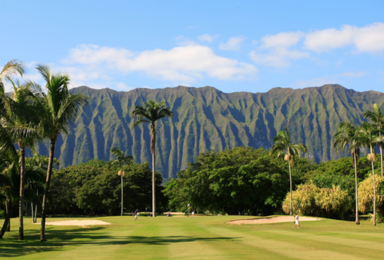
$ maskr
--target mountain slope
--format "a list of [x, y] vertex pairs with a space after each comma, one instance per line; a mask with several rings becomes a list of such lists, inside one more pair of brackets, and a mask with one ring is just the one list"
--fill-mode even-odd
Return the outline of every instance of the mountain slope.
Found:
[[[288, 125], [294, 142], [301, 142], [307, 145], [308, 149], [307, 157], [318, 162], [337, 158], [346, 154], [342, 153], [336, 154], [332, 146], [332, 137], [340, 121], [351, 119], [358, 123], [364, 120], [362, 115], [365, 110], [372, 109], [372, 103], [384, 104], [384, 94], [372, 91], [360, 92], [346, 89], [338, 85], [323, 85], [325, 86], [300, 89], [291, 89], [275, 88], [265, 93], [253, 93], [241, 92], [226, 94], [212, 87], [197, 88], [185, 87], [158, 89], [137, 89], [127, 92], [119, 92], [109, 89], [95, 90], [84, 86], [72, 90], [90, 97], [90, 103], [72, 125], [70, 136], [60, 136], [57, 143], [56, 156], [60, 161], [62, 166], [77, 164], [94, 158], [107, 160], [112, 159], [110, 151], [112, 147], [117, 147], [134, 156], [136, 162], [151, 161], [149, 146], [150, 140], [148, 125], [144, 125], [131, 130], [132, 119], [130, 115], [135, 105], [141, 105], [148, 100], [165, 101], [175, 114], [172, 119], [163, 119], [157, 124], [158, 137], [156, 149], [157, 153], [156, 169], [160, 171], [165, 178], [174, 177], [179, 170], [185, 169], [188, 162], [192, 162], [200, 152], [208, 150], [220, 150], [242, 145], [246, 146], [271, 148], [275, 134]], [[37, 150], [47, 155], [47, 143], [41, 143]]]

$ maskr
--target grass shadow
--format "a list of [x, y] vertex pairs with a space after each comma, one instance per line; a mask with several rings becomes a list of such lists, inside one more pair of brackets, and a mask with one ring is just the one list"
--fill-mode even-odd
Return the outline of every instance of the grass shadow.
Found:
[[89, 228], [58, 229], [46, 230], [47, 242], [40, 242], [39, 237], [35, 230], [30, 230], [25, 233], [25, 241], [17, 241], [17, 232], [13, 232], [0, 241], [0, 258], [7, 257], [14, 257], [41, 252], [56, 251], [64, 250], [64, 246], [79, 246], [89, 244], [104, 246], [102, 245], [123, 245], [136, 244], [159, 245], [167, 245], [175, 243], [183, 243], [201, 241], [215, 241], [234, 240], [239, 239], [234, 237], [204, 237], [182, 236], [110, 236], [106, 230], [106, 227], [93, 227]]

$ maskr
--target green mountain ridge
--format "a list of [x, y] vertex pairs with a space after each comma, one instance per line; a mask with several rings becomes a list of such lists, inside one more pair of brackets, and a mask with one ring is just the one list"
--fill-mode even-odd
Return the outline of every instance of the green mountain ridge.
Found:
[[[69, 136], [60, 136], [57, 142], [55, 154], [63, 166], [78, 164], [93, 159], [112, 160], [111, 148], [116, 147], [133, 156], [136, 162], [151, 161], [149, 128], [146, 124], [130, 130], [133, 120], [130, 115], [136, 105], [141, 105], [150, 98], [159, 102], [164, 100], [174, 113], [174, 117], [170, 119], [163, 119], [157, 123], [158, 136], [156, 149], [157, 154], [156, 169], [166, 178], [176, 177], [177, 172], [186, 168], [188, 162], [193, 162], [199, 153], [209, 150], [221, 150], [238, 146], [245, 146], [270, 148], [277, 132], [288, 126], [294, 141], [304, 143], [308, 149], [305, 157], [319, 162], [346, 156], [345, 152], [336, 153], [332, 146], [332, 137], [340, 121], [353, 119], [356, 124], [364, 121], [363, 112], [371, 108], [374, 103], [382, 105], [384, 101], [384, 93], [372, 91], [359, 92], [345, 88], [339, 85], [325, 85], [321, 87], [313, 87], [301, 89], [274, 88], [265, 93], [252, 93], [246, 92], [224, 93], [212, 87], [181, 87], [158, 89], [136, 89], [126, 92], [120, 92], [108, 89], [97, 90], [82, 86], [71, 91], [89, 96], [89, 104], [72, 124]], [[48, 154], [47, 143], [40, 143], [36, 149], [43, 154]]]

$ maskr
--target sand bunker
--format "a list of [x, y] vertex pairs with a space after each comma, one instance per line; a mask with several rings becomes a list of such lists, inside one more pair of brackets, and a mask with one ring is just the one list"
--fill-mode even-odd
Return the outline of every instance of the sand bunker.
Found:
[[[98, 220], [65, 220], [67, 221], [62, 221], [46, 222], [46, 225], [61, 226], [83, 226], [100, 225], [110, 225], [111, 223], [106, 222]], [[37, 224], [42, 224], [40, 223], [34, 223]]]
[[[294, 217], [292, 216], [280, 216], [278, 217], [267, 218], [253, 219], [236, 220], [225, 222], [228, 224], [269, 224], [273, 223], [292, 222], [293, 224], [294, 220]], [[301, 217], [300, 215], [299, 219], [300, 223], [302, 221], [316, 221], [321, 220], [320, 218], [308, 217]]]

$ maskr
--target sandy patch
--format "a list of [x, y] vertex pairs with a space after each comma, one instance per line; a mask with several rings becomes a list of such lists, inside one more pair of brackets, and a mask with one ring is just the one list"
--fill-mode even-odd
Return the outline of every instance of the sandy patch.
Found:
[[[225, 222], [228, 224], [269, 224], [273, 223], [292, 222], [293, 224], [294, 220], [294, 217], [292, 216], [280, 216], [278, 217], [267, 218], [253, 219], [236, 220]], [[316, 221], [321, 220], [320, 218], [310, 217], [301, 217], [300, 215], [299, 219], [300, 223], [302, 221]]]
[[[82, 226], [99, 225], [110, 225], [111, 223], [106, 222], [98, 220], [65, 220], [67, 221], [62, 221], [46, 222], [46, 225], [61, 226]], [[42, 224], [40, 223], [34, 223], [37, 224]]]

